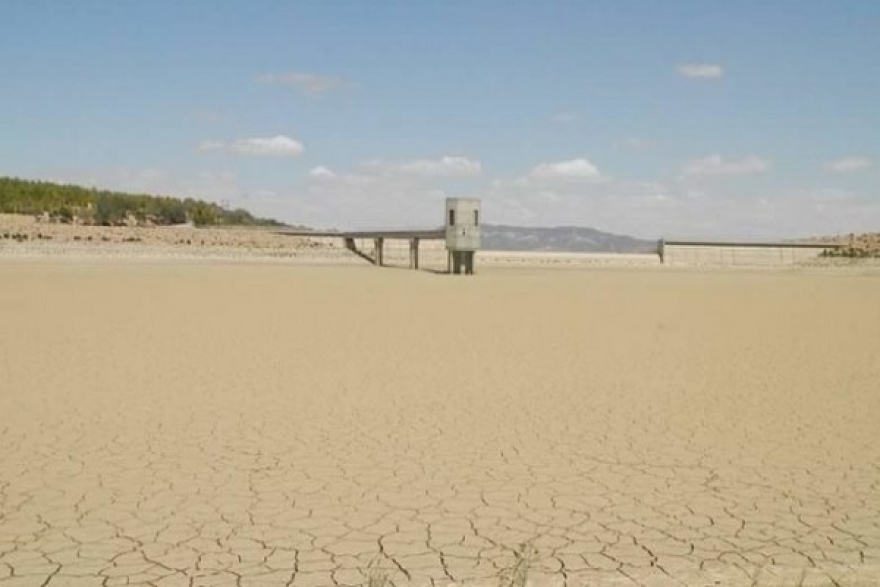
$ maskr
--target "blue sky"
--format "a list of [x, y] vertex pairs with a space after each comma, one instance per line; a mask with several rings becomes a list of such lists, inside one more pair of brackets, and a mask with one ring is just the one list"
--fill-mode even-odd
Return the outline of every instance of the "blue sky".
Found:
[[292, 222], [324, 227], [429, 226], [442, 222], [442, 199], [447, 196], [480, 196], [488, 222], [536, 225], [582, 225], [651, 238], [666, 236], [765, 238], [880, 230], [880, 6], [875, 0], [599, 1], [254, 1], [5, 0], [0, 8], [0, 174], [209, 199]]

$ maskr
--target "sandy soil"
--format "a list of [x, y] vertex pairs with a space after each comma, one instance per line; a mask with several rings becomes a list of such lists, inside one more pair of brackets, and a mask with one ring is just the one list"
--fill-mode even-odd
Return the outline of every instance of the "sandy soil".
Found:
[[474, 279], [371, 268], [244, 264], [3, 261], [0, 269], [0, 587], [87, 585], [364, 585], [371, 560], [398, 584], [498, 585], [498, 571], [516, 561], [511, 549], [531, 539], [537, 554], [529, 572], [536, 585], [749, 585], [754, 584], [875, 585], [880, 579], [880, 275], [843, 272], [574, 271], [486, 269]]

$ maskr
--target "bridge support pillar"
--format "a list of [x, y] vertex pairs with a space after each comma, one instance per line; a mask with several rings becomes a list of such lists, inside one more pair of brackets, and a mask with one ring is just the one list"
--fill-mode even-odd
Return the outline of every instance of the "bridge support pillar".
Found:
[[384, 239], [380, 237], [374, 239], [374, 264], [379, 267], [383, 266], [384, 260]]
[[409, 240], [410, 248], [410, 268], [416, 270], [419, 268], [419, 238], [413, 238]]
[[463, 274], [472, 275], [474, 274], [474, 265], [475, 251], [450, 251], [448, 255], [448, 272], [457, 275]]

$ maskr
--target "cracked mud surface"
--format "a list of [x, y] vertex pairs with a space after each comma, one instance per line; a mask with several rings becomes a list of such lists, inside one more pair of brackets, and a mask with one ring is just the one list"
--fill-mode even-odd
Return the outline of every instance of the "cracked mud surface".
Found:
[[880, 277], [855, 274], [493, 270], [469, 279], [376, 268], [20, 263], [0, 267], [0, 587], [364, 585], [372, 561], [398, 585], [496, 585], [498, 572], [514, 562], [513, 547], [530, 539], [538, 554], [530, 573], [535, 585], [818, 585], [874, 585], [880, 578]]

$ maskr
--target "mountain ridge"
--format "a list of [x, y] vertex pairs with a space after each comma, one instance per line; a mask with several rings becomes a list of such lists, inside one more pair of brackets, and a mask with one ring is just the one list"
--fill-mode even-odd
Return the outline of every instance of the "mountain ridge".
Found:
[[571, 225], [548, 227], [532, 227], [502, 224], [483, 224], [481, 228], [482, 236], [482, 248], [488, 250], [511, 251], [534, 251], [630, 253], [652, 253], [657, 251], [657, 242], [625, 235], [614, 234], [590, 227]]

